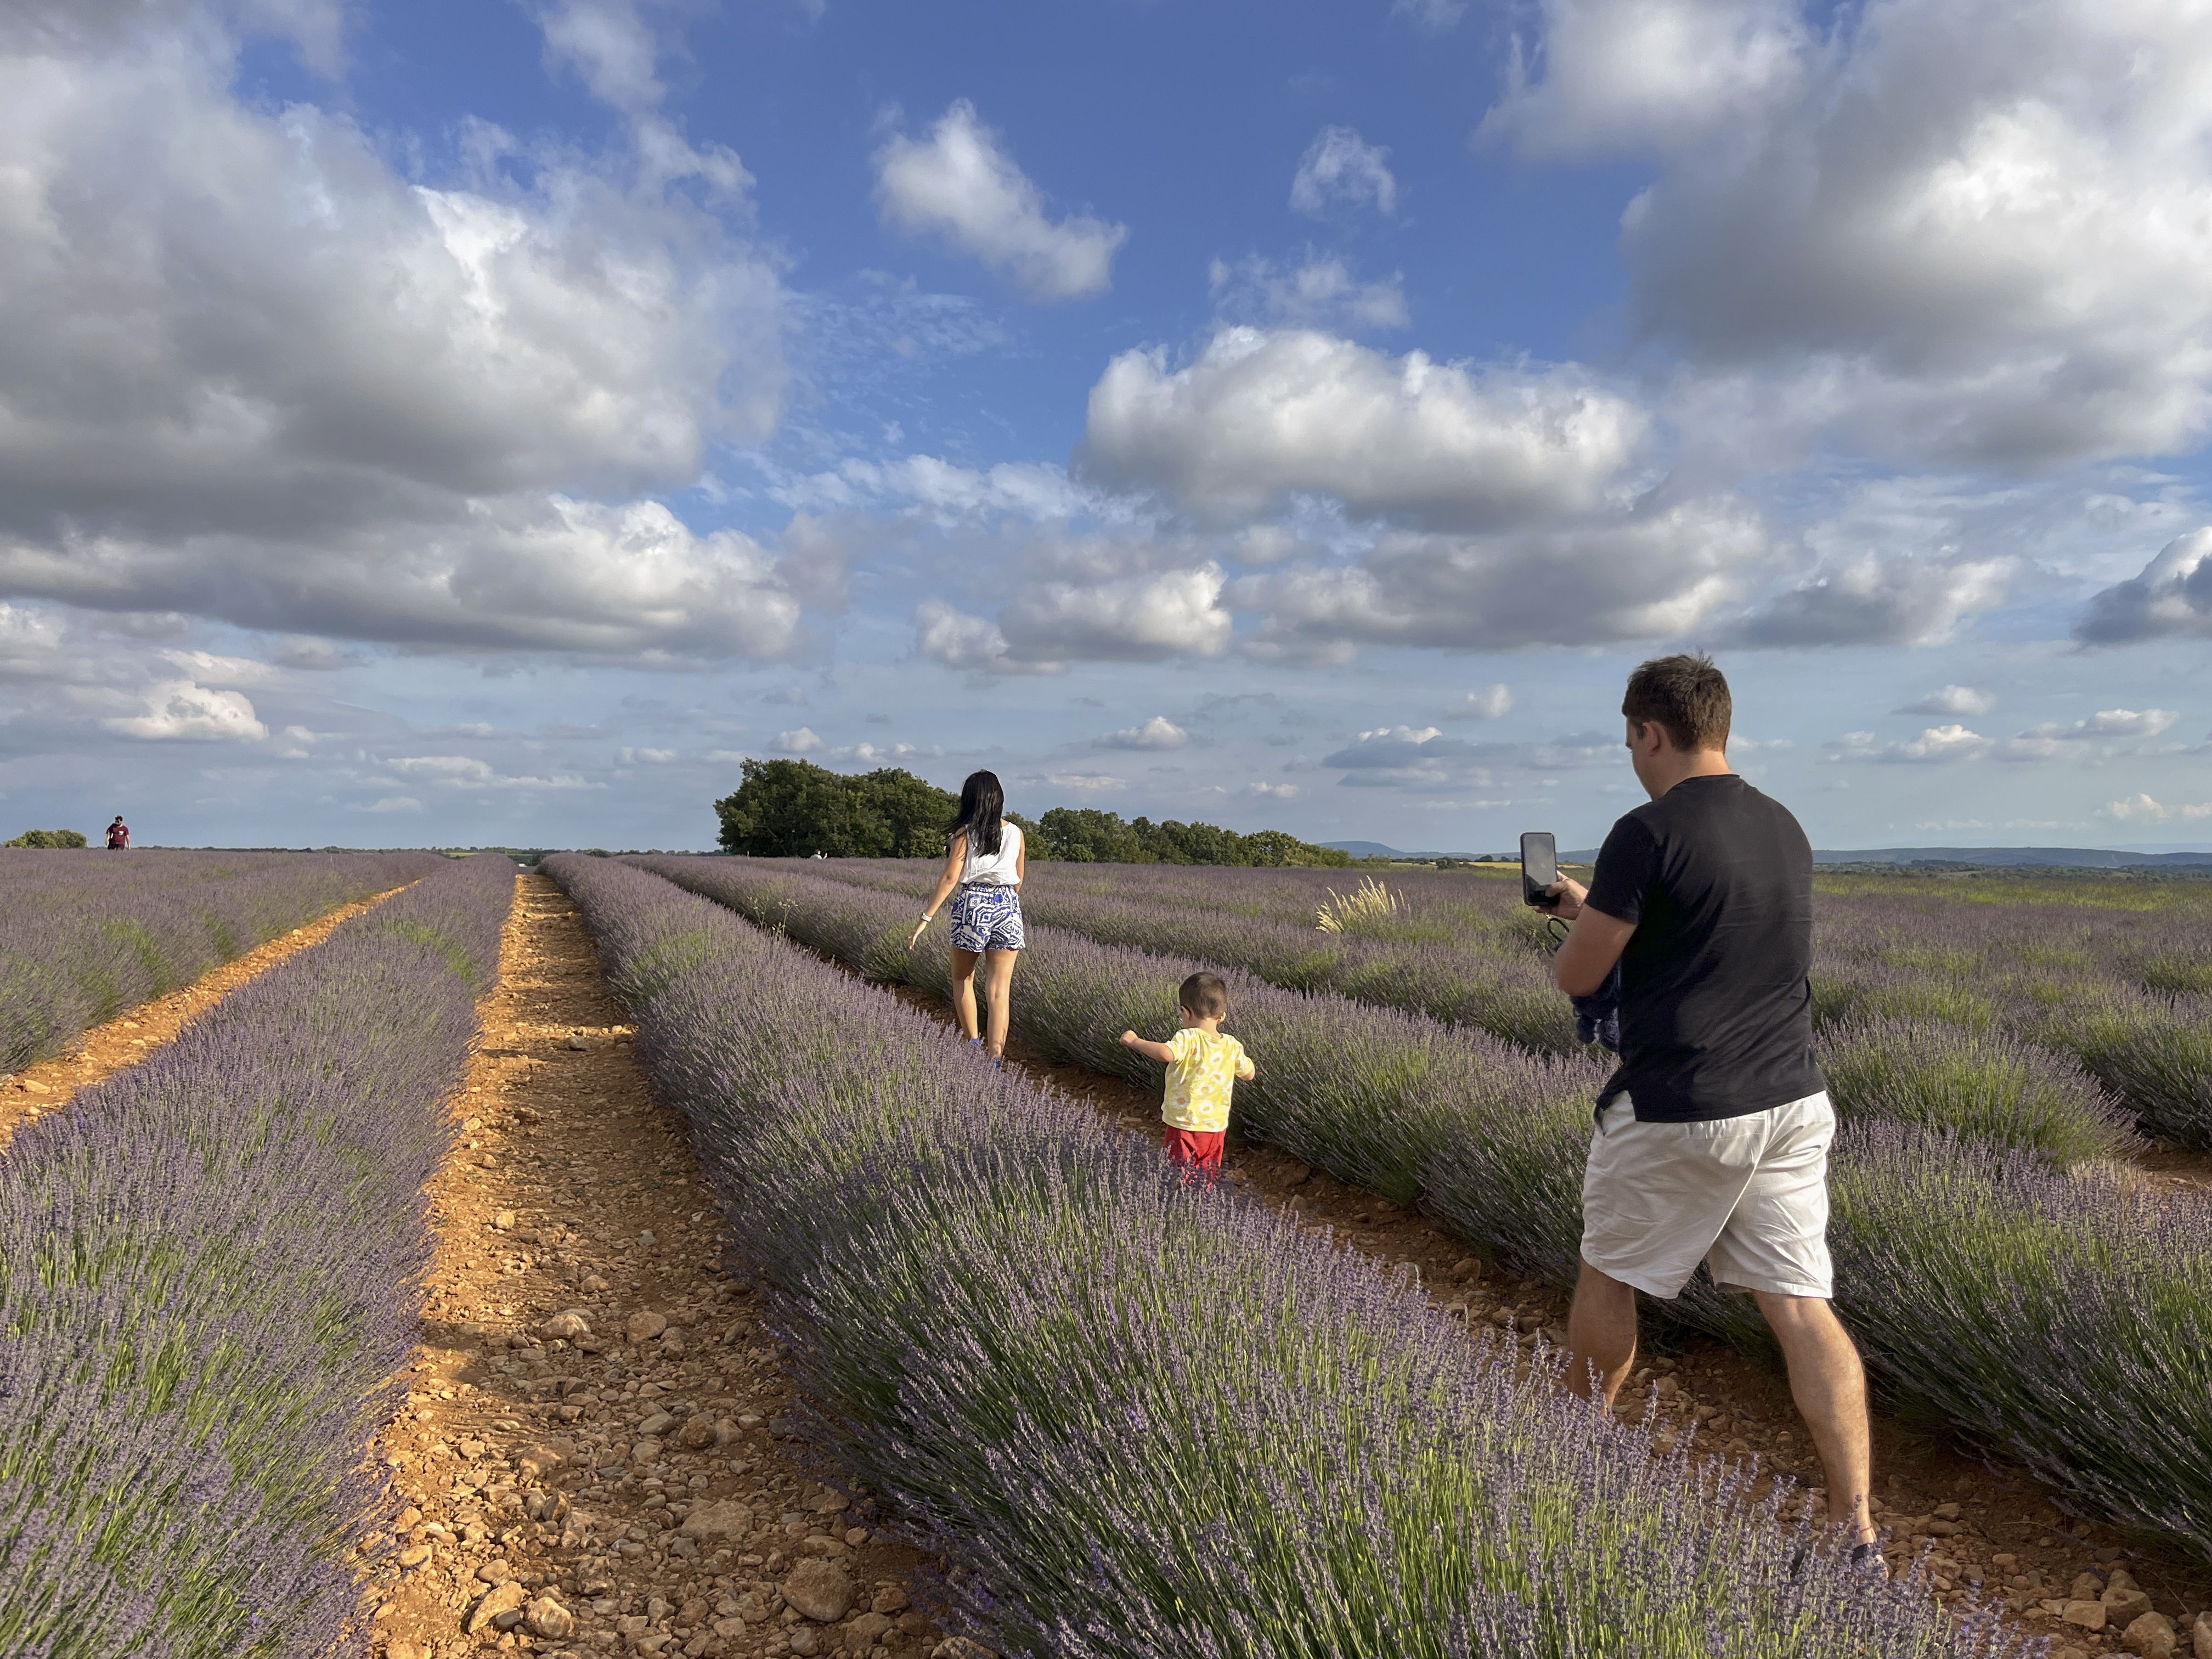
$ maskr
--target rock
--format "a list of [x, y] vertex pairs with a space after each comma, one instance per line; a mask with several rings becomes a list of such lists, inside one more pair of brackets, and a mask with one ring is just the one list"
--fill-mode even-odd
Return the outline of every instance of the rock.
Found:
[[573, 1632], [575, 1620], [570, 1611], [551, 1595], [544, 1595], [528, 1603], [525, 1610], [525, 1616], [532, 1633], [541, 1638], [564, 1638]]
[[817, 1633], [811, 1626], [801, 1626], [791, 1631], [788, 1639], [790, 1652], [805, 1656], [815, 1655], [821, 1650]]
[[877, 1591], [871, 1602], [872, 1611], [877, 1613], [894, 1615], [906, 1609], [909, 1604], [908, 1595], [902, 1588], [894, 1585], [884, 1587]]
[[996, 1659], [996, 1655], [965, 1637], [953, 1637], [946, 1639], [932, 1650], [931, 1659]]
[[591, 1329], [587, 1316], [581, 1309], [571, 1309], [556, 1313], [543, 1322], [539, 1328], [541, 1334], [550, 1339], [569, 1339], [589, 1334]]
[[603, 1294], [611, 1288], [610, 1282], [596, 1273], [586, 1276], [579, 1285], [579, 1289], [588, 1294]]
[[579, 1568], [577, 1575], [579, 1593], [587, 1596], [596, 1596], [606, 1594], [616, 1588], [617, 1580], [611, 1570], [604, 1560], [594, 1558], [587, 1560]]
[[535, 1480], [559, 1467], [568, 1460], [562, 1449], [538, 1443], [525, 1448], [516, 1456], [516, 1469], [526, 1479]]
[[678, 1446], [688, 1450], [702, 1450], [719, 1443], [720, 1438], [716, 1424], [709, 1420], [705, 1413], [696, 1413], [688, 1420], [674, 1437]]
[[648, 1437], [637, 1441], [631, 1449], [631, 1461], [641, 1467], [649, 1465], [658, 1460], [662, 1449], [662, 1443], [656, 1438]]
[[640, 1424], [638, 1431], [642, 1436], [653, 1437], [661, 1437], [676, 1425], [676, 1417], [664, 1411], [653, 1413]]
[[477, 1570], [475, 1576], [477, 1580], [488, 1585], [499, 1586], [509, 1582], [514, 1576], [507, 1562], [500, 1559], [489, 1563]]
[[740, 1539], [752, 1528], [753, 1516], [749, 1507], [736, 1500], [727, 1498], [696, 1506], [686, 1517], [678, 1530], [682, 1536], [698, 1540]]
[[2199, 1613], [2194, 1630], [2194, 1659], [2212, 1659], [2212, 1613]]
[[682, 1331], [670, 1328], [660, 1340], [660, 1350], [663, 1355], [671, 1358], [681, 1357], [686, 1352]]
[[1454, 1264], [1450, 1271], [1452, 1279], [1456, 1282], [1464, 1283], [1478, 1279], [1482, 1276], [1483, 1269], [1482, 1263], [1476, 1258], [1468, 1256], [1462, 1258]]
[[2093, 1573], [2084, 1572], [2077, 1575], [2073, 1582], [2069, 1600], [2100, 1600], [2106, 1587], [2106, 1583]]
[[805, 1617], [821, 1623], [833, 1623], [842, 1619], [852, 1606], [855, 1592], [852, 1580], [842, 1566], [829, 1561], [811, 1558], [798, 1563], [780, 1586], [787, 1603]]
[[589, 1041], [580, 1035], [573, 1035], [566, 1039], [566, 1046], [569, 1050], [580, 1052], [587, 1051], [590, 1047]]
[[650, 1230], [641, 1231], [637, 1237], [637, 1245], [642, 1249], [650, 1249], [655, 1247], [659, 1242], [656, 1234]]
[[2100, 1598], [2106, 1610], [2108, 1623], [2114, 1627], [2125, 1629], [2137, 1619], [2153, 1611], [2150, 1598], [2130, 1580], [2116, 1575]]
[[2063, 1620], [2094, 1632], [2102, 1631], [2106, 1626], [2106, 1610], [2101, 1601], [2072, 1600], [2065, 1603], [2061, 1614]]
[[495, 1212], [492, 1219], [491, 1225], [495, 1231], [508, 1231], [514, 1228], [516, 1222], [515, 1212], [511, 1210], [503, 1209]]
[[642, 1310], [631, 1316], [625, 1327], [625, 1334], [630, 1344], [641, 1344], [659, 1336], [667, 1328], [668, 1321], [659, 1314], [648, 1310]]
[[399, 1641], [390, 1644], [385, 1650], [386, 1659], [431, 1659], [430, 1650], [421, 1644], [410, 1641]]
[[845, 1627], [844, 1647], [848, 1655], [865, 1656], [885, 1633], [896, 1628], [896, 1620], [881, 1613], [871, 1612], [856, 1619]]
[[510, 1580], [488, 1590], [468, 1612], [463, 1622], [464, 1633], [473, 1636], [489, 1626], [499, 1613], [519, 1610], [527, 1600], [527, 1590], [518, 1582]]
[[399, 1566], [404, 1570], [410, 1570], [420, 1566], [430, 1559], [433, 1552], [428, 1545], [418, 1544], [402, 1550], [398, 1558]]
[[1932, 1513], [1934, 1518], [1949, 1522], [1960, 1521], [1962, 1512], [1960, 1505], [1954, 1502], [1948, 1502], [1936, 1506]]
[[2153, 1610], [2138, 1615], [2125, 1626], [2122, 1638], [2130, 1650], [2148, 1659], [2172, 1659], [2177, 1650], [2177, 1638], [2172, 1622]]

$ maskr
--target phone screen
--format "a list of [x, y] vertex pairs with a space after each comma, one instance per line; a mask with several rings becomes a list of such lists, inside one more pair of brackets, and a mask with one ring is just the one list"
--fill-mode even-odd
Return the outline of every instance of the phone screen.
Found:
[[1533, 906], [1540, 903], [1546, 890], [1559, 880], [1555, 836], [1550, 832], [1528, 832], [1521, 836], [1521, 857], [1524, 902]]

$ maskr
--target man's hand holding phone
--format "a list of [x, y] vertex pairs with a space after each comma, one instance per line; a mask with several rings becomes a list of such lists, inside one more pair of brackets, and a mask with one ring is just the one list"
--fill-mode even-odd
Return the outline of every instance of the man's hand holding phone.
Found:
[[1547, 915], [1571, 921], [1580, 915], [1589, 890], [1583, 884], [1563, 876], [1547, 888], [1537, 908]]

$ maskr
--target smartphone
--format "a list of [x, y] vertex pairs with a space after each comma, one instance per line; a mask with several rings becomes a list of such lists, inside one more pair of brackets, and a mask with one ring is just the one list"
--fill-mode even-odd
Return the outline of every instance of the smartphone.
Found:
[[1520, 842], [1522, 889], [1525, 904], [1540, 907], [1547, 889], [1559, 880], [1555, 836], [1550, 832], [1530, 832], [1521, 835]]

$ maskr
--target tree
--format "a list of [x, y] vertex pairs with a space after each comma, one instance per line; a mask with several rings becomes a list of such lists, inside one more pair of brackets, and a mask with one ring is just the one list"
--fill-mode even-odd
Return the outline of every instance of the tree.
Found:
[[87, 837], [80, 832], [71, 830], [32, 830], [0, 845], [9, 848], [53, 849], [82, 849], [88, 845]]
[[720, 821], [720, 843], [726, 851], [755, 856], [805, 857], [818, 851], [834, 857], [935, 857], [944, 850], [945, 830], [957, 809], [957, 798], [899, 769], [884, 769], [855, 777], [840, 775], [802, 760], [746, 760], [742, 763], [740, 787], [714, 807]]

